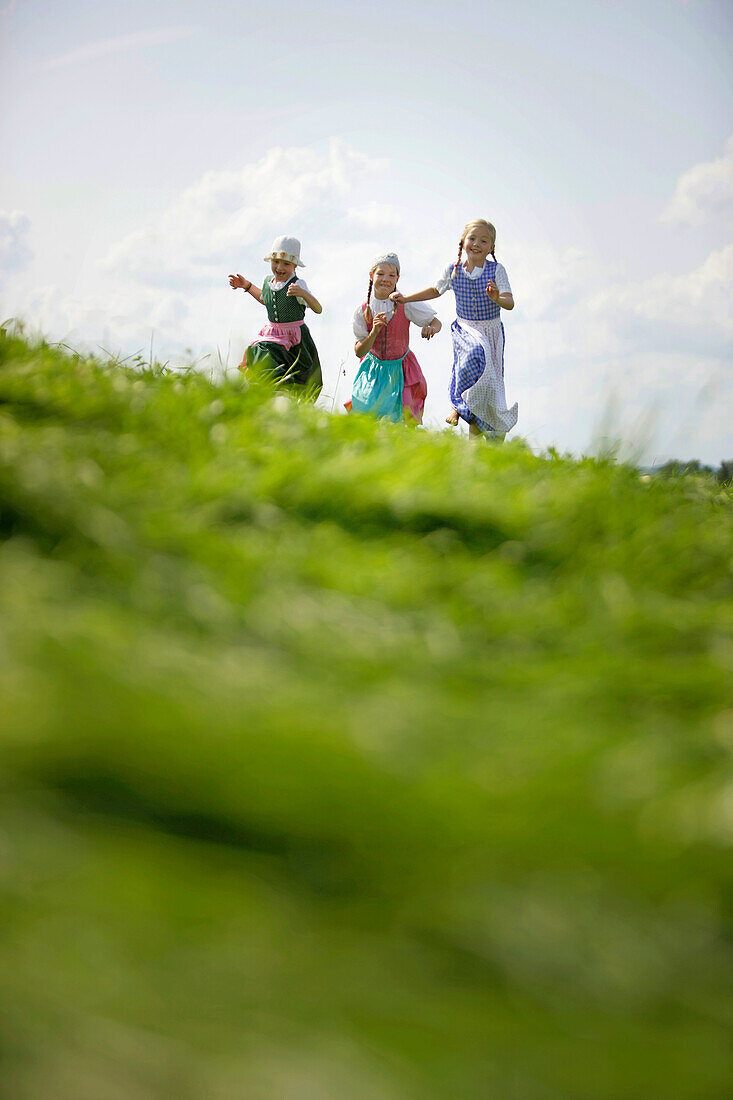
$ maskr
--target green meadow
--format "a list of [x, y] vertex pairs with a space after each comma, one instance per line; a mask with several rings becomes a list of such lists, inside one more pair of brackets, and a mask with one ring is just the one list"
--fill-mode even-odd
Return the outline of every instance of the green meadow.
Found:
[[95, 360], [5, 334], [0, 344], [0, 1093], [23, 1100], [723, 1100], [733, 1079], [733, 863], [733, 493], [706, 472], [650, 478], [614, 459], [535, 455], [519, 441], [498, 446], [317, 410], [256, 383]]

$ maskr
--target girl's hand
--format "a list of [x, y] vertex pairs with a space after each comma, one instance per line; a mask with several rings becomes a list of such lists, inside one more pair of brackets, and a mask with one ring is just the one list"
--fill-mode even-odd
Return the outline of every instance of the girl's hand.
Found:
[[236, 289], [240, 288], [245, 289], [252, 285], [250, 280], [246, 279], [240, 274], [228, 276], [231, 288]]
[[441, 322], [435, 317], [430, 323], [422, 328], [421, 332], [421, 336], [426, 339], [429, 340], [439, 332], [442, 327]]
[[389, 296], [392, 301], [396, 303], [404, 303], [405, 299], [404, 295], [400, 292], [395, 290]]
[[318, 300], [308, 291], [301, 286], [297, 286], [291, 283], [286, 292], [286, 296], [292, 296], [298, 298], [300, 302], [309, 307], [315, 314], [322, 314], [322, 307]]
[[500, 292], [494, 281], [490, 279], [486, 288], [486, 292], [491, 301], [499, 305]]
[[378, 313], [373, 316], [372, 332], [376, 332], [377, 329], [386, 327], [387, 322], [386, 315], [383, 313]]

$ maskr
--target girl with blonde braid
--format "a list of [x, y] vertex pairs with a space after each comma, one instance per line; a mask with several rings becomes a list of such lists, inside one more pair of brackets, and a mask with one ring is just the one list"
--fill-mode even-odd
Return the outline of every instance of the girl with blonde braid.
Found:
[[353, 314], [353, 331], [356, 338], [355, 353], [362, 360], [352, 388], [352, 401], [346, 405], [353, 411], [369, 412], [378, 417], [398, 421], [406, 418], [421, 424], [427, 389], [427, 384], [416, 357], [409, 347], [410, 322], [419, 325], [423, 339], [430, 339], [440, 330], [441, 324], [432, 308], [426, 306], [397, 304], [389, 298], [396, 287], [400, 272], [400, 261], [395, 253], [385, 253], [375, 258], [370, 268], [368, 294], [365, 302]]
[[447, 266], [433, 286], [407, 296], [396, 291], [391, 294], [392, 300], [403, 304], [425, 301], [438, 297], [450, 289], [455, 292], [457, 316], [451, 327], [453, 346], [453, 365], [450, 392], [452, 411], [446, 419], [449, 424], [457, 425], [460, 418], [468, 423], [470, 435], [487, 435], [500, 441], [517, 422], [518, 405], [507, 408], [504, 385], [504, 330], [500, 311], [514, 309], [514, 301], [506, 271], [494, 255], [496, 231], [492, 224], [481, 218], [467, 223], [460, 238], [457, 261]]

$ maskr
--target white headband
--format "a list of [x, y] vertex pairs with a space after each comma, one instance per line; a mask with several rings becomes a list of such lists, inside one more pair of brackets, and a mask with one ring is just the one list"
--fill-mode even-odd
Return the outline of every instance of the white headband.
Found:
[[374, 271], [375, 268], [381, 264], [389, 264], [393, 266], [397, 269], [398, 275], [400, 274], [400, 262], [396, 253], [391, 252], [381, 254], [374, 259], [370, 267], [370, 271]]

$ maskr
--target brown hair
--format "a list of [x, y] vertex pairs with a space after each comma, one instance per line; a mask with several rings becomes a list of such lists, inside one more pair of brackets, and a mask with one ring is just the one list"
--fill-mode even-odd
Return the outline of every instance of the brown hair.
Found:
[[483, 219], [475, 219], [465, 224], [460, 238], [458, 250], [458, 257], [454, 268], [454, 272], [460, 266], [463, 247], [465, 239], [470, 229], [477, 226], [484, 228], [488, 233], [491, 240], [491, 248], [490, 253], [496, 263], [496, 257], [494, 252], [496, 239], [496, 230], [493, 224]]
[[370, 308], [370, 302], [373, 284], [372, 274], [370, 273], [368, 291], [366, 305], [366, 309], [365, 318], [368, 325], [370, 324], [370, 317], [371, 313]]

